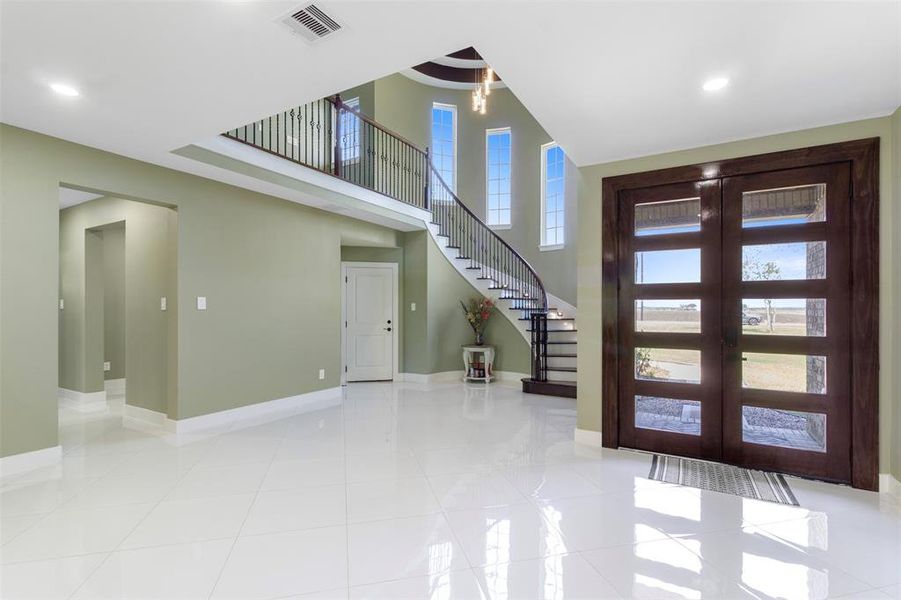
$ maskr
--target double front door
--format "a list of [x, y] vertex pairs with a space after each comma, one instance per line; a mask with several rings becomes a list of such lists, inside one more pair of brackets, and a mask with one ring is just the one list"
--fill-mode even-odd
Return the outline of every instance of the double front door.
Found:
[[724, 462], [839, 481], [850, 481], [850, 327], [855, 315], [850, 313], [850, 164], [839, 163], [621, 191], [617, 204], [618, 237], [619, 445]]

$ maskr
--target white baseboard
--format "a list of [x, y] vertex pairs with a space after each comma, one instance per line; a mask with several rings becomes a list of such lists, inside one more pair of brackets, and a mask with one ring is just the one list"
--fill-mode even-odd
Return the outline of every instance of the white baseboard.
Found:
[[31, 470], [54, 465], [61, 460], [62, 452], [61, 446], [56, 446], [34, 451], [17, 454], [0, 458], [0, 478], [4, 478], [17, 475]]
[[289, 415], [301, 409], [311, 410], [334, 405], [342, 396], [341, 387], [336, 387], [258, 403], [184, 419], [172, 420], [164, 413], [126, 404], [123, 410], [124, 417], [142, 425], [150, 425], [175, 434], [191, 433], [229, 425], [238, 425], [243, 421], [255, 421], [264, 416], [280, 417]]
[[123, 418], [127, 420], [133, 420], [142, 423], [169, 429], [168, 423], [169, 421], [168, 416], [164, 413], [132, 405], [126, 403], [123, 408]]
[[601, 432], [576, 428], [574, 436], [574, 441], [579, 444], [581, 444], [598, 447], [602, 445], [602, 436]]
[[268, 416], [273, 417], [287, 416], [300, 410], [311, 410], [336, 405], [342, 398], [342, 387], [335, 387], [258, 403], [184, 419], [173, 420], [162, 414], [142, 409], [146, 420], [163, 418], [163, 427], [170, 432], [180, 434], [196, 432], [212, 428], [230, 425], [237, 426], [243, 421], [256, 422], [259, 418]]
[[[427, 374], [411, 373], [403, 373], [399, 374], [397, 381], [428, 384], [439, 383], [462, 382], [463, 370], [457, 371], [450, 371]], [[528, 374], [506, 371], [495, 371], [494, 373], [496, 382], [514, 383], [519, 383], [522, 378], [530, 376]]]
[[88, 393], [62, 388], [58, 388], [58, 397], [72, 402], [81, 406], [93, 405], [98, 404], [102, 404], [106, 402], [106, 391], [92, 392]]
[[495, 371], [494, 373], [497, 381], [507, 383], [513, 383], [520, 384], [523, 378], [529, 378], [530, 374], [507, 371]]
[[891, 474], [885, 473], [881, 473], [879, 476], [879, 492], [889, 494], [900, 500], [901, 500], [901, 482]]
[[104, 383], [105, 390], [107, 394], [114, 394], [118, 395], [125, 394], [126, 390], [126, 378], [120, 378], [118, 379], [114, 379], [106, 380]]
[[428, 384], [435, 383], [439, 383], [458, 382], [462, 380], [463, 370], [457, 371], [450, 371], [427, 374], [411, 373], [401, 373], [398, 377], [398, 381]]

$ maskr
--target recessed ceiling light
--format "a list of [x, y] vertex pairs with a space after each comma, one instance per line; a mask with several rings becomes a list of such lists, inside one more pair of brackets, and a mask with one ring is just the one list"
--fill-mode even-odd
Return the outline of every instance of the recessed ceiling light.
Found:
[[61, 95], [71, 97], [79, 96], [80, 95], [79, 91], [75, 88], [71, 86], [65, 84], [59, 83], [54, 83], [50, 85], [50, 86], [53, 91]]
[[710, 79], [703, 83], [703, 89], [709, 92], [718, 91], [726, 87], [729, 83], [729, 79], [724, 77], [720, 77], [716, 78]]

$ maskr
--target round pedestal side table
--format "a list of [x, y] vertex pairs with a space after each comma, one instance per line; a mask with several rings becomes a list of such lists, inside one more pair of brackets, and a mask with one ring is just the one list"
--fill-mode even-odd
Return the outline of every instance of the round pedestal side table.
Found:
[[464, 371], [463, 382], [478, 381], [488, 383], [494, 380], [494, 372], [493, 367], [495, 356], [495, 347], [486, 345], [465, 345], [461, 347], [464, 366]]

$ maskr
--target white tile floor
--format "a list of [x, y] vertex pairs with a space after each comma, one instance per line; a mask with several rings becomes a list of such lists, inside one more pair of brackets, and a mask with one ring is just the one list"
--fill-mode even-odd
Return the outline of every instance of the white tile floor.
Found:
[[461, 385], [357, 384], [347, 388], [341, 404], [311, 412], [287, 414], [206, 433], [179, 436], [123, 426], [120, 410], [84, 412], [65, 406], [60, 411], [63, 464], [1, 482], [0, 497], [0, 598], [554, 598], [901, 598], [901, 504], [889, 496], [791, 479], [802, 508], [789, 507], [648, 481], [649, 456], [629, 452], [592, 449], [573, 445], [574, 401], [526, 395], [511, 387], [465, 387]]

